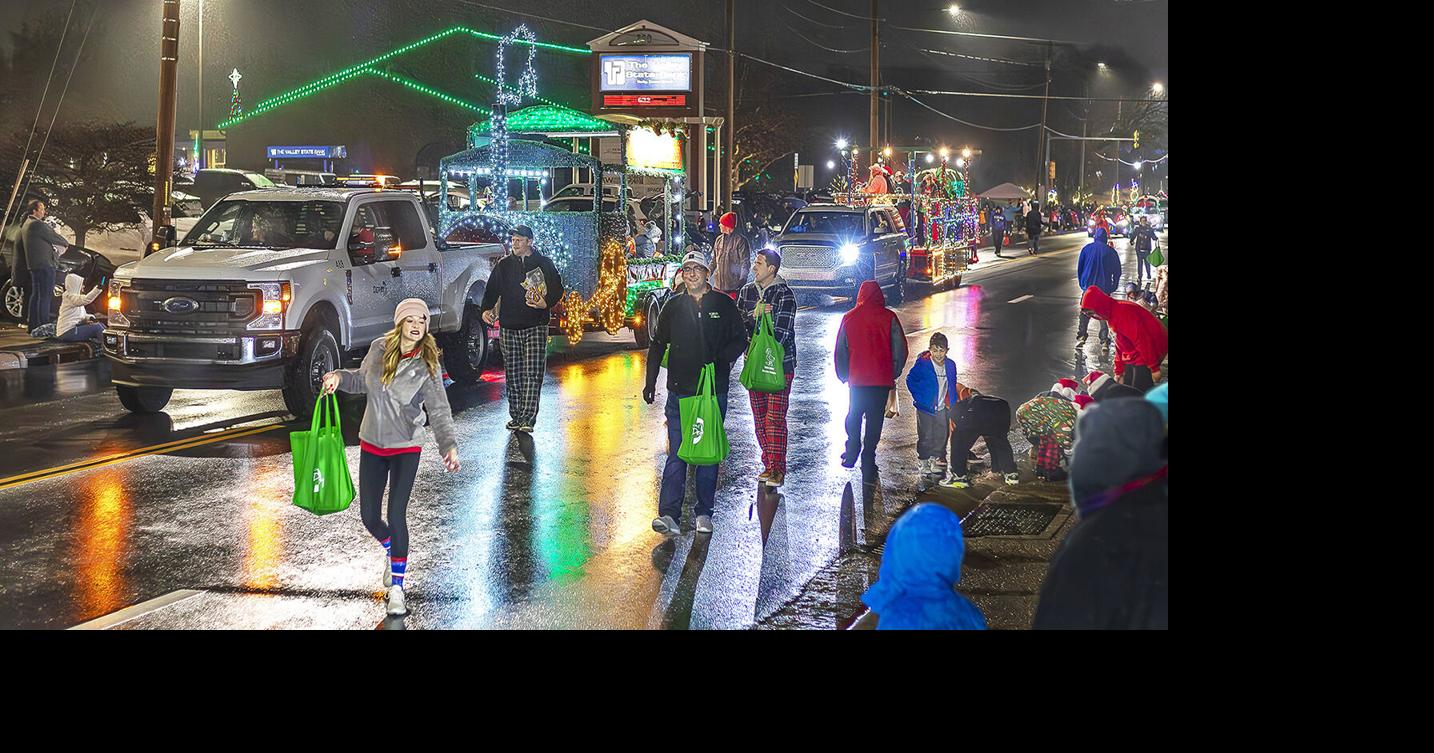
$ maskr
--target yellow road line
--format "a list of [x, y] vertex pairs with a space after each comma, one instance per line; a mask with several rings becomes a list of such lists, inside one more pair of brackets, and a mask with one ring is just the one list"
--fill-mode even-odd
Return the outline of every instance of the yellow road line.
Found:
[[169, 453], [270, 431], [283, 426], [283, 423], [230, 430], [216, 434], [199, 436], [119, 453], [105, 457], [86, 460], [0, 479], [0, 490], [6, 489], [34, 481], [57, 477], [68, 473], [99, 468], [151, 455]]

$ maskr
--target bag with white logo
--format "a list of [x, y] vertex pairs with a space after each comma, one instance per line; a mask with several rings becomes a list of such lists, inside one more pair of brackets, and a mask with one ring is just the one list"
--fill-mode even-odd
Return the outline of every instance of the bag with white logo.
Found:
[[336, 394], [318, 398], [309, 431], [291, 432], [290, 437], [293, 462], [295, 489], [292, 499], [293, 504], [319, 516], [347, 510], [355, 496], [355, 489], [347, 465]]
[[682, 444], [677, 450], [678, 458], [691, 465], [716, 465], [721, 463], [729, 453], [730, 448], [726, 435], [719, 401], [715, 395], [715, 366], [709, 363], [702, 368], [697, 395], [679, 399], [679, 410]]
[[758, 320], [758, 327], [747, 350], [744, 366], [739, 379], [740, 383], [751, 392], [780, 393], [786, 389], [787, 383], [783, 366], [784, 348], [775, 337], [773, 324], [770, 313], [764, 313]]

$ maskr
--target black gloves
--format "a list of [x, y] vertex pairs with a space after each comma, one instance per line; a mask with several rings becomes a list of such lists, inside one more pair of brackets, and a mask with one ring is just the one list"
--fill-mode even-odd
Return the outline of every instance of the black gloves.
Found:
[[646, 403], [650, 405], [655, 402], [655, 387], [645, 387], [643, 393], [643, 398]]

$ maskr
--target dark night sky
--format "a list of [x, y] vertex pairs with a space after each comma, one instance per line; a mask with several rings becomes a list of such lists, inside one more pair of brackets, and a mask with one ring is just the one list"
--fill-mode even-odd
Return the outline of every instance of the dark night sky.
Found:
[[[228, 71], [237, 66], [245, 76], [241, 88], [248, 104], [458, 23], [503, 34], [525, 19], [513, 12], [490, 10], [465, 0], [205, 0], [205, 119], [212, 123], [228, 104]], [[1107, 76], [1058, 69], [1052, 95], [1080, 95], [1082, 75], [1090, 80], [1093, 94], [1138, 96], [1153, 80], [1168, 83], [1168, 2], [1164, 0], [965, 0], [962, 18], [954, 22], [943, 10], [947, 3], [928, 0], [882, 0], [880, 13], [890, 25], [1052, 38], [1086, 43], [1081, 52], [1112, 64]], [[471, 115], [375, 80], [340, 87], [292, 110], [251, 121], [253, 141], [267, 143], [346, 143], [365, 138], [375, 163], [407, 161], [424, 142], [458, 140]], [[61, 113], [61, 118], [154, 120], [158, 69], [160, 0], [102, 0], [94, 33]], [[825, 10], [809, 0], [738, 0], [738, 50], [787, 66], [852, 83], [867, 83], [869, 23]], [[1044, 47], [1026, 43], [886, 29], [883, 33], [882, 67], [886, 82], [909, 88], [1041, 94], [1041, 69], [933, 55], [917, 48], [1039, 62]], [[645, 18], [721, 47], [725, 41], [722, 0], [528, 0], [484, 2], [612, 30]], [[973, 181], [980, 190], [1005, 180], [1030, 181], [1034, 169], [1036, 132], [998, 133], [964, 126], [897, 100], [892, 142], [911, 143], [914, 138], [985, 149]], [[839, 134], [865, 141], [868, 103], [864, 94], [839, 94], [789, 99], [811, 128], [801, 161], [815, 165], [820, 186], [831, 176], [824, 165]], [[401, 72], [487, 105], [490, 90], [471, 79], [475, 71], [491, 75], [493, 46], [472, 40], [402, 64]], [[927, 96], [925, 103], [968, 121], [1006, 128], [1040, 122], [1041, 100]], [[539, 54], [540, 94], [586, 109], [589, 58]], [[196, 121], [197, 0], [182, 0], [179, 128], [194, 128]], [[842, 87], [753, 63], [752, 75], [780, 95], [834, 93]], [[68, 12], [70, 0], [6, 0], [0, 7], [4, 44], [25, 19]], [[601, 31], [529, 18], [539, 39], [583, 47]], [[1051, 102], [1050, 126], [1079, 130], [1075, 102]], [[709, 55], [708, 109], [723, 103], [724, 67]], [[870, 9], [866, 0], [820, 0], [821, 4], [864, 17]], [[262, 167], [262, 154], [230, 153], [231, 166]], [[82, 0], [76, 23], [87, 18], [95, 0]], [[82, 31], [73, 30], [65, 48], [70, 49]], [[65, 73], [71, 52], [60, 63]]]

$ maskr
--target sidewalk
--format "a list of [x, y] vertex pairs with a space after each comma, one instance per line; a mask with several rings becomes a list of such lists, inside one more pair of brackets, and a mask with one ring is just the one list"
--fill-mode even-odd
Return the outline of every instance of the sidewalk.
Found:
[[52, 365], [93, 359], [99, 355], [99, 349], [87, 342], [69, 343], [52, 340], [39, 340], [29, 337], [24, 329], [11, 322], [0, 324], [0, 370], [27, 368], [32, 365]]

